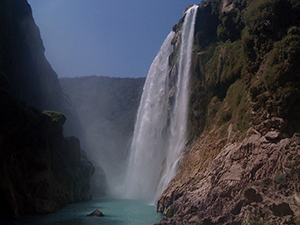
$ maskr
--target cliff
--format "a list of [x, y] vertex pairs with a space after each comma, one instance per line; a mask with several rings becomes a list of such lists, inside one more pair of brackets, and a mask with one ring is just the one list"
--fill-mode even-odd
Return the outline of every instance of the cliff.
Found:
[[106, 172], [108, 181], [115, 179], [112, 183], [119, 182], [123, 175], [125, 161], [127, 158], [128, 152], [134, 128], [134, 124], [141, 96], [145, 78], [115, 78], [96, 76], [86, 76], [78, 78], [63, 78], [59, 79], [61, 85], [64, 92], [70, 97], [75, 109], [78, 113], [81, 123], [86, 135], [87, 145], [86, 149], [88, 156], [101, 165]]
[[64, 132], [68, 135], [73, 135], [81, 137], [81, 128], [76, 114], [71, 105], [65, 97], [61, 89], [56, 72], [54, 71], [44, 55], [45, 49], [41, 38], [39, 29], [35, 23], [32, 15], [32, 11], [30, 6], [26, 0], [18, 0], [12, 1], [8, 0], [4, 0], [0, 2], [0, 65], [0, 76], [2, 83], [6, 83], [1, 87], [8, 91], [16, 98], [26, 103], [31, 106], [41, 109], [48, 109], [62, 112], [66, 115], [68, 119], [66, 123]]
[[75, 137], [63, 138], [63, 125], [66, 119], [64, 115], [60, 113], [51, 111], [41, 111], [32, 107], [27, 107], [24, 103], [17, 100], [5, 91], [0, 91], [0, 121], [1, 125], [0, 134], [0, 156], [1, 160], [0, 175], [0, 197], [1, 211], [0, 215], [1, 219], [17, 217], [23, 214], [42, 213], [51, 213], [68, 204], [91, 199], [89, 181], [94, 172], [94, 168], [80, 148], [80, 141]]
[[64, 138], [63, 133], [63, 128], [66, 118], [63, 114], [55, 111], [60, 111], [67, 115], [69, 121], [71, 121], [69, 128], [75, 127], [77, 131], [81, 129], [75, 114], [60, 87], [57, 76], [44, 56], [44, 49], [37, 25], [35, 25], [30, 7], [26, 0], [2, 0], [0, 4], [0, 123], [0, 204], [1, 208], [0, 219], [17, 217], [23, 214], [42, 213], [50, 213], [70, 203], [91, 199], [89, 182], [94, 171], [93, 165], [89, 162], [81, 149], [79, 140], [75, 137]]
[[[299, 179], [300, 164], [298, 151], [300, 142], [299, 128], [300, 116], [300, 95], [299, 91], [300, 73], [299, 61], [300, 57], [300, 6], [298, 1], [288, 0], [253, 0], [249, 1], [207, 0], [199, 6], [195, 28], [194, 59], [191, 86], [191, 95], [189, 121], [190, 138], [181, 161], [177, 174], [158, 201], [157, 209], [168, 217], [157, 224], [300, 224]], [[173, 40], [174, 52], [170, 57], [170, 65], [175, 61], [177, 49], [180, 43], [180, 28], [184, 17], [172, 28], [177, 34]]]

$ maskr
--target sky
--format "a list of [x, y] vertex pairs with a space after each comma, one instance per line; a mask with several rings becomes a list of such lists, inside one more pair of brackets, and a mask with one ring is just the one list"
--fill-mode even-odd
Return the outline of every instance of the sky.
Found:
[[114, 77], [145, 77], [152, 62], [159, 50], [161, 45], [174, 25], [178, 22], [187, 6], [193, 4], [199, 4], [201, 0], [27, 0], [32, 8], [35, 21], [40, 29], [42, 38], [46, 49], [45, 53], [48, 60], [59, 77], [77, 77], [89, 75], [107, 76]]

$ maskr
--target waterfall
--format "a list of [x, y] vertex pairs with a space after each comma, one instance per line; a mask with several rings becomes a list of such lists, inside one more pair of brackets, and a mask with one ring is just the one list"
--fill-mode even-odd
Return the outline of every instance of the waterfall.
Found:
[[[171, 42], [175, 35], [173, 31], [168, 35], [150, 68], [147, 76], [139, 108], [135, 125], [125, 185], [127, 198], [143, 199], [145, 200], [154, 201], [162, 192], [176, 173], [177, 165], [186, 143], [187, 120], [189, 96], [189, 82], [195, 21], [197, 6], [193, 6], [187, 12], [181, 29], [181, 44], [178, 57], [176, 74], [170, 74], [169, 56], [173, 50]], [[172, 85], [170, 82], [170, 76], [177, 81]]]

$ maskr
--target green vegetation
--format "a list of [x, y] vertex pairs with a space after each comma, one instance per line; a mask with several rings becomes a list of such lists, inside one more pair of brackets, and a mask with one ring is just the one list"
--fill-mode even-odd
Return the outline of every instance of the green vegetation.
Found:
[[[195, 28], [195, 37], [193, 75], [191, 84], [190, 123], [191, 137], [199, 136], [204, 130], [210, 131], [215, 125], [219, 126], [224, 134], [229, 124], [232, 124], [233, 131], [239, 131], [243, 133], [251, 126], [254, 119], [256, 124], [266, 119], [266, 115], [284, 118], [289, 121], [293, 129], [299, 130], [300, 116], [296, 112], [300, 110], [300, 93], [299, 89], [300, 67], [299, 61], [300, 57], [300, 5], [298, 1], [292, 0], [254, 0], [250, 1], [240, 0], [234, 0], [234, 7], [230, 10], [222, 10], [221, 1], [208, 1], [198, 12]], [[255, 112], [254, 117], [250, 115], [251, 111]], [[207, 29], [206, 25], [210, 23], [210, 29]], [[202, 23], [198, 22], [203, 19]]]
[[230, 11], [228, 12], [223, 12], [220, 16], [220, 23], [217, 29], [217, 33], [218, 39], [224, 42], [229, 41], [231, 42], [239, 39], [241, 30], [244, 26], [243, 22], [242, 21], [242, 13], [239, 11]]
[[192, 109], [194, 106], [194, 111], [200, 111], [202, 118], [206, 118], [206, 120], [197, 132], [199, 135], [206, 125], [209, 130], [213, 124], [217, 124], [220, 126], [227, 123], [234, 123], [234, 129], [237, 130], [241, 129], [243, 131], [249, 128], [250, 118], [249, 113], [249, 109], [247, 105], [246, 87], [241, 78], [245, 65], [245, 58], [241, 40], [238, 40], [232, 43], [230, 42], [220, 42], [213, 44], [204, 52], [196, 58], [196, 64], [194, 74], [198, 77], [192, 82], [193, 90], [193, 94], [198, 97], [201, 93], [201, 98], [192, 98]]
[[240, 40], [232, 43], [220, 43], [216, 46], [212, 55], [206, 64], [206, 74], [210, 75], [206, 79], [209, 86], [214, 86], [214, 84], [220, 83], [225, 85], [235, 80], [241, 76], [241, 72], [244, 64], [244, 59], [242, 49], [242, 43]]
[[299, 81], [300, 75], [299, 76], [300, 68], [299, 62], [300, 54], [300, 29], [296, 27], [292, 27], [289, 31], [287, 36], [280, 41], [276, 42], [274, 45], [274, 47], [266, 56], [265, 64], [266, 68], [264, 71], [263, 76], [264, 82], [269, 91], [273, 93], [284, 86], [285, 89], [287, 89], [287, 86], [291, 86], [291, 82], [295, 82]]
[[51, 111], [45, 110], [43, 111], [42, 112], [42, 113], [47, 115], [51, 117], [52, 118], [52, 122], [58, 122], [64, 120], [65, 120], [65, 118], [64, 114], [60, 113], [61, 112]]

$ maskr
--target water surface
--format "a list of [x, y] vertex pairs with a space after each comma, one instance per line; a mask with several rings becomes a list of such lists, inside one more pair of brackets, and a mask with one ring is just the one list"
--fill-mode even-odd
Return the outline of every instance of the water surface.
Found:
[[[156, 206], [148, 204], [142, 201], [122, 199], [102, 198], [88, 202], [69, 205], [69, 206], [53, 214], [40, 216], [35, 216], [23, 217], [20, 219], [13, 221], [2, 223], [0, 224], [9, 225], [81, 225], [143, 225], [150, 225], [159, 221], [163, 218], [162, 214], [156, 213]], [[106, 217], [87, 217], [86, 215], [92, 212], [97, 209], [101, 210]]]

